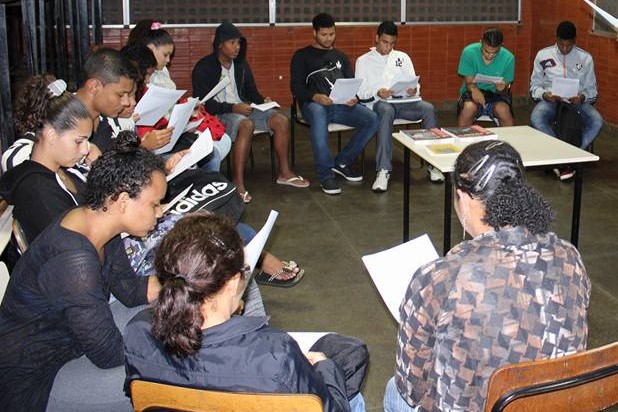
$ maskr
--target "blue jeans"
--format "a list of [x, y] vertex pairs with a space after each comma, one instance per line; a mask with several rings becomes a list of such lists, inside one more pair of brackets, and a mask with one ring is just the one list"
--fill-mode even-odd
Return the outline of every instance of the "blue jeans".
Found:
[[[574, 106], [579, 110], [582, 126], [582, 139], [581, 148], [585, 149], [592, 143], [600, 131], [603, 125], [603, 120], [600, 114], [591, 104], [584, 102], [583, 104]], [[551, 136], [556, 137], [551, 125], [554, 120], [556, 115], [557, 103], [539, 100], [531, 113], [531, 125], [536, 129]]]
[[[377, 131], [378, 123], [377, 115], [366, 107], [359, 104], [352, 107], [346, 105], [336, 104], [326, 106], [313, 102], [309, 102], [302, 105], [301, 111], [304, 118], [310, 125], [310, 135], [315, 165], [320, 181], [334, 177], [331, 169], [335, 164], [348, 166], [359, 156], [368, 142]], [[356, 131], [349, 142], [333, 160], [328, 145], [328, 123], [336, 123], [354, 127]]]
[[389, 103], [382, 101], [376, 102], [373, 106], [373, 111], [378, 115], [379, 121], [379, 126], [377, 134], [376, 163], [376, 171], [384, 169], [392, 172], [392, 138], [393, 122], [397, 118], [415, 121], [422, 120], [421, 126], [427, 129], [437, 127], [437, 117], [434, 107], [430, 102], [422, 101], [403, 103]]
[[403, 398], [400, 394], [397, 388], [394, 377], [392, 377], [387, 383], [385, 390], [384, 399], [384, 412], [415, 412], [419, 410], [419, 406], [411, 407]]
[[205, 158], [200, 162], [200, 169], [207, 172], [220, 172], [220, 165], [222, 161], [229, 153], [231, 149], [232, 142], [230, 137], [228, 134], [224, 134], [219, 141], [213, 141], [213, 149], [212, 153]]
[[360, 392], [352, 398], [349, 402], [351, 412], [364, 412], [366, 411], [366, 407], [365, 403], [364, 398]]

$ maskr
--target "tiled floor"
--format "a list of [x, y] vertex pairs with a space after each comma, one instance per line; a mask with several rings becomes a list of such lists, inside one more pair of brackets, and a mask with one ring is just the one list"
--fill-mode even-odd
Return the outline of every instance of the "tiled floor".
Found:
[[[273, 326], [290, 331], [334, 331], [362, 338], [368, 345], [371, 357], [369, 374], [363, 391], [369, 411], [382, 411], [382, 396], [387, 379], [393, 374], [396, 336], [396, 324], [378, 295], [361, 261], [361, 256], [399, 244], [402, 236], [402, 177], [403, 151], [399, 144], [395, 143], [393, 172], [388, 192], [376, 195], [370, 190], [374, 177], [374, 143], [370, 142], [367, 151], [365, 181], [359, 184], [342, 183], [343, 195], [330, 197], [321, 192], [313, 166], [313, 161], [306, 128], [301, 126], [297, 128], [297, 171], [312, 181], [311, 188], [301, 189], [271, 184], [267, 139], [258, 139], [254, 144], [256, 164], [254, 170], [248, 169], [246, 183], [254, 201], [246, 207], [244, 220], [257, 228], [264, 222], [271, 208], [281, 213], [267, 248], [285, 260], [297, 260], [306, 271], [305, 277], [299, 285], [290, 289], [262, 287], [262, 294]], [[615, 240], [618, 233], [618, 218], [615, 206], [618, 202], [618, 128], [606, 126], [595, 143], [594, 150], [601, 158], [600, 162], [585, 168], [579, 247], [593, 284], [592, 296], [589, 314], [589, 347], [595, 347], [618, 340], [618, 273], [615, 268]], [[411, 227], [412, 237], [427, 233], [440, 253], [442, 248], [443, 186], [431, 184], [417, 160], [413, 159], [412, 184], [415, 188], [411, 202], [414, 211]], [[529, 181], [550, 201], [555, 212], [554, 230], [562, 237], [569, 240], [573, 182], [559, 182], [553, 175], [537, 169], [528, 173]], [[517, 124], [527, 124], [530, 107], [516, 108]], [[455, 125], [455, 113], [439, 112], [441, 125]], [[455, 243], [461, 239], [461, 227], [453, 216], [451, 240]], [[336, 148], [336, 137], [332, 135], [332, 150]]]

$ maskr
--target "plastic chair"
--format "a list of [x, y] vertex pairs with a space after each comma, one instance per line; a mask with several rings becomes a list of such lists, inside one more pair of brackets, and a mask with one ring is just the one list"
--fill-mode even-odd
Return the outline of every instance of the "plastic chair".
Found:
[[165, 408], [190, 412], [261, 412], [266, 411], [289, 412], [323, 412], [323, 406], [319, 397], [311, 394], [235, 393], [187, 388], [183, 387], [137, 380], [131, 381], [131, 396], [134, 408], [137, 412], [141, 412], [151, 408]]
[[489, 381], [485, 408], [485, 412], [506, 411], [510, 412], [557, 411], [596, 411], [605, 409], [618, 404], [618, 342], [601, 347], [558, 358], [513, 364], [504, 366], [495, 370]]

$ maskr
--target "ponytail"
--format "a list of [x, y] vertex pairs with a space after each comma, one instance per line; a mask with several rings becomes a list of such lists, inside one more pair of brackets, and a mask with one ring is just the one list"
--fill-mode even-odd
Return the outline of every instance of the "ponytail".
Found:
[[157, 249], [155, 260], [157, 277], [162, 286], [157, 301], [153, 302], [154, 308], [152, 332], [153, 336], [164, 344], [167, 351], [177, 356], [184, 357], [192, 355], [200, 349], [202, 341], [202, 326], [205, 320], [201, 305], [208, 299], [216, 295], [244, 266], [243, 247], [240, 237], [229, 220], [221, 216], [204, 213], [195, 213], [182, 218], [166, 235]]
[[152, 335], [163, 343], [167, 351], [180, 357], [185, 357], [198, 351], [201, 345], [202, 335], [201, 327], [204, 321], [200, 308], [202, 304], [199, 294], [195, 293], [182, 277], [175, 277], [162, 286], [157, 303], [154, 309]]

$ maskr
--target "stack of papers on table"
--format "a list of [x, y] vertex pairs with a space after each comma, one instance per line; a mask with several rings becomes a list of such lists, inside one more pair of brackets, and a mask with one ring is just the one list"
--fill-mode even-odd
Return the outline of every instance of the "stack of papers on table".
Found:
[[439, 257], [427, 234], [423, 235], [393, 248], [377, 253], [363, 256], [362, 259], [379, 293], [395, 320], [399, 321], [399, 308], [415, 272], [423, 265], [434, 260]]

